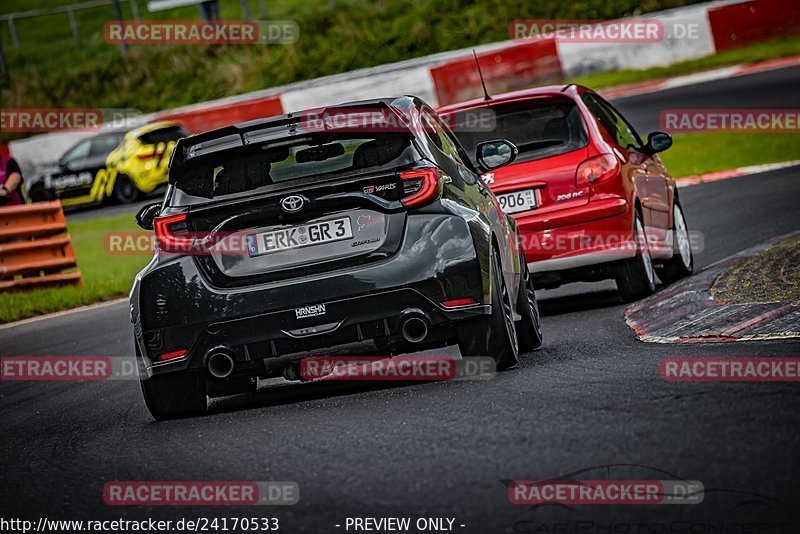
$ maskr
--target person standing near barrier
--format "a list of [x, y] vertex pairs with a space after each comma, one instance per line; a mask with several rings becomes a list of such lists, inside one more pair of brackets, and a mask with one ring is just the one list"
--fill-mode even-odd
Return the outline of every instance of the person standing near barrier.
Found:
[[19, 165], [14, 158], [6, 155], [0, 155], [0, 206], [20, 205], [25, 203], [21, 190], [22, 182], [22, 173]]

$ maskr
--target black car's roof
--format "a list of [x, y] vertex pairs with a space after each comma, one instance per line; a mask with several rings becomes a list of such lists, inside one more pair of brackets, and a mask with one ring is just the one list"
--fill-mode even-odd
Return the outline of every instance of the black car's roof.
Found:
[[341, 110], [347, 108], [384, 108], [388, 110], [400, 110], [404, 108], [413, 107], [417, 109], [427, 105], [420, 98], [408, 95], [402, 96], [378, 98], [346, 102], [334, 105], [307, 109], [230, 125], [206, 132], [190, 136], [179, 140], [173, 153], [171, 163], [171, 168], [177, 168], [184, 164], [188, 158], [192, 158], [191, 150], [210, 145], [214, 146], [213, 151], [246, 146], [245, 138], [248, 133], [262, 130], [286, 128], [286, 133], [291, 135], [294, 125], [299, 124], [303, 118], [313, 114], [322, 115], [327, 110]]
[[[397, 102], [402, 99], [406, 99], [416, 107], [420, 107], [426, 104], [420, 98], [412, 95], [402, 95], [404, 96], [387, 97], [368, 99], [356, 101], [348, 101], [327, 106], [323, 106], [295, 111], [280, 115], [276, 115], [244, 122], [231, 125], [236, 128], [245, 130], [274, 123], [279, 123], [283, 121], [290, 121], [298, 117], [314, 112], [322, 112], [327, 109], [334, 109], [356, 107], [368, 108], [385, 106], [391, 108], [397, 108]], [[207, 132], [209, 134], [217, 131], [224, 130], [229, 127], [224, 127]]]

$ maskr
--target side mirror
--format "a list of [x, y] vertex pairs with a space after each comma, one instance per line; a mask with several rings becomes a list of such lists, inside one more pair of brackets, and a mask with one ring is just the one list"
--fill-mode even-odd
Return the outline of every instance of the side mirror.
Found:
[[139, 227], [145, 230], [154, 230], [154, 219], [157, 217], [161, 210], [161, 203], [153, 203], [144, 206], [136, 215], [136, 222]]
[[671, 147], [673, 143], [673, 139], [668, 133], [657, 131], [649, 134], [647, 143], [645, 148], [650, 155], [665, 151]]
[[492, 170], [507, 164], [513, 162], [518, 153], [517, 147], [509, 141], [504, 139], [499, 139], [480, 143], [476, 146], [476, 161], [486, 170]]

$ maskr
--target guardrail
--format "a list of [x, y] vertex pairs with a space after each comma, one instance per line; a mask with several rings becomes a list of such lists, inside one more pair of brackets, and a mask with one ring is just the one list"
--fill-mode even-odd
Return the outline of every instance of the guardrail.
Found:
[[76, 267], [77, 263], [60, 201], [53, 201], [27, 205], [0, 207], [0, 291], [32, 289], [57, 285], [82, 285], [81, 274], [78, 270], [65, 273], [60, 271]]

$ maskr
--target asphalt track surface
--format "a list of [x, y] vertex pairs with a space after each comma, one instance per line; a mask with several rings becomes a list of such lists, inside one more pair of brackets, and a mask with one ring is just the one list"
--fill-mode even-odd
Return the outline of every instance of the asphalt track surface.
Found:
[[616, 99], [612, 102], [628, 118], [643, 138], [648, 132], [663, 129], [658, 120], [663, 110], [702, 109], [779, 109], [796, 110], [800, 101], [800, 66], [795, 66], [711, 81], [704, 83], [664, 90], [659, 92]]
[[[667, 383], [658, 374], [662, 358], [685, 356], [798, 356], [800, 344], [789, 341], [726, 344], [664, 345], [640, 343], [622, 320], [625, 307], [612, 291], [597, 290], [568, 297], [549, 297], [541, 302], [545, 343], [543, 350], [522, 356], [520, 366], [488, 380], [364, 386], [279, 383], [263, 384], [256, 394], [214, 401], [208, 416], [162, 423], [151, 421], [135, 381], [67, 383], [45, 382], [0, 382], [2, 429], [0, 436], [0, 515], [4, 518], [118, 519], [225, 517], [278, 517], [283, 532], [343, 532], [346, 517], [453, 517], [455, 532], [704, 532], [746, 532], [741, 524], [759, 524], [762, 532], [796, 532], [800, 501], [800, 416], [798, 383]], [[695, 253], [697, 269], [770, 238], [800, 229], [800, 167], [794, 167], [680, 190], [690, 229], [703, 234], [703, 248]], [[215, 480], [294, 481], [300, 486], [300, 502], [295, 506], [238, 508], [149, 507], [109, 507], [102, 500], [103, 483], [121, 480]], [[569, 506], [532, 507], [510, 504], [503, 481], [553, 478], [699, 480], [706, 489], [703, 502], [695, 505]], [[0, 329], [2, 355], [131, 355], [133, 339], [125, 302]], [[764, 107], [798, 108], [797, 94], [792, 102], [785, 100]], [[760, 91], [768, 99], [768, 86]]]

